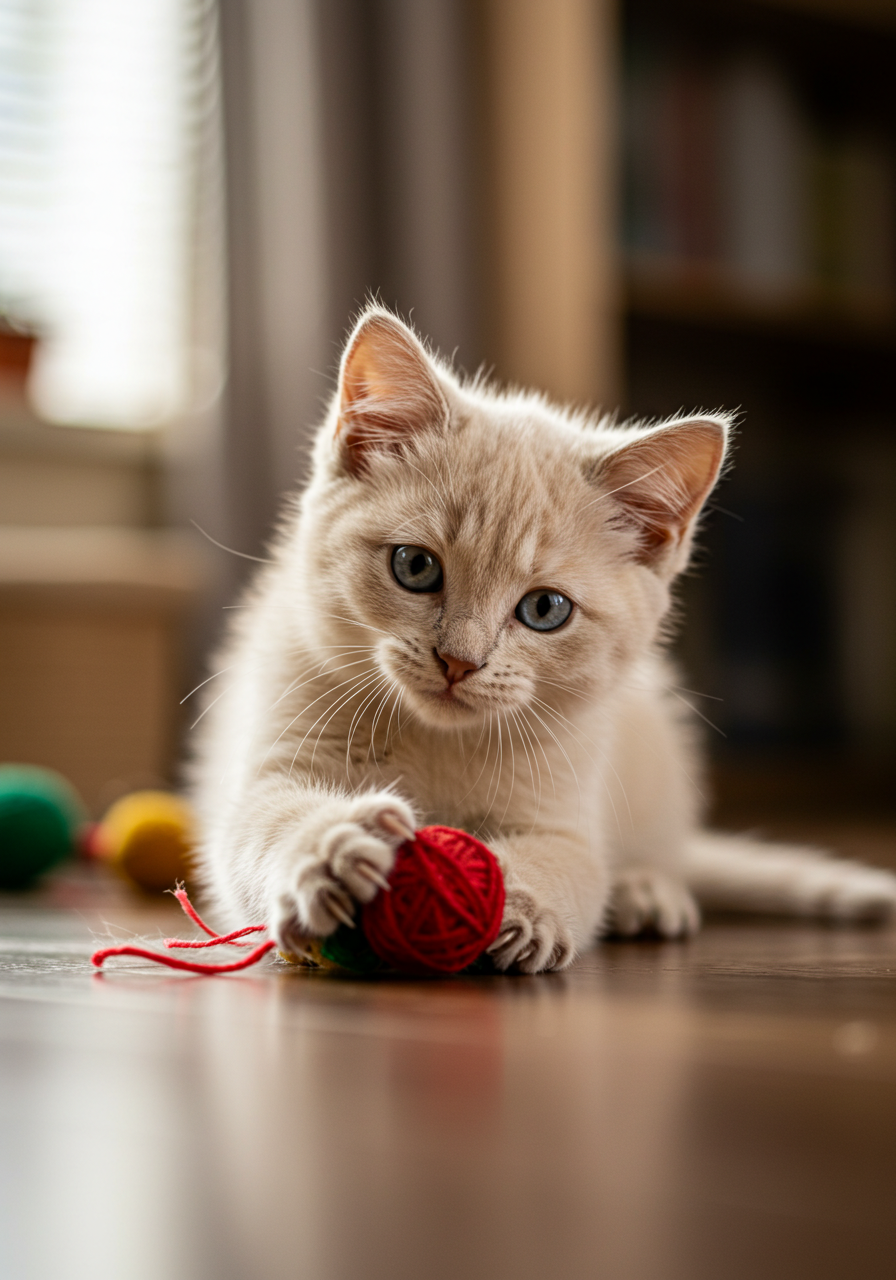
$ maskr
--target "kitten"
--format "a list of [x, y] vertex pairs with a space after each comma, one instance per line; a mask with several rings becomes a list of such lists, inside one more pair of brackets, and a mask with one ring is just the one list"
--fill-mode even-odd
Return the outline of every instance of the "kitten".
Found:
[[550, 405], [544, 398], [461, 381], [386, 310], [371, 306], [357, 323], [343, 355], [337, 392], [316, 441], [311, 482], [285, 515], [268, 564], [257, 576], [221, 656], [226, 692], [208, 702], [195, 768], [195, 794], [204, 836], [201, 858], [207, 886], [232, 922], [266, 920], [286, 952], [349, 921], [384, 883], [399, 844], [425, 823], [443, 823], [468, 830], [488, 842], [502, 865], [507, 891], [504, 924], [491, 952], [500, 969], [562, 969], [602, 931], [682, 937], [698, 928], [700, 904], [847, 919], [888, 915], [896, 909], [896, 876], [802, 850], [701, 833], [697, 753], [661, 651], [672, 583], [687, 564], [698, 516], [725, 462], [731, 418], [721, 412], [678, 418], [659, 426], [617, 426]]

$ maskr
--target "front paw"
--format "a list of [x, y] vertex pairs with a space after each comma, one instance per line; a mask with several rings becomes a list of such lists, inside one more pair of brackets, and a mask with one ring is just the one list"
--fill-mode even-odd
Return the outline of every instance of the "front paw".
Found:
[[533, 895], [525, 889], [507, 890], [503, 919], [499, 935], [488, 950], [497, 968], [503, 971], [513, 967], [523, 972], [532, 974], [547, 970], [558, 970], [567, 967], [574, 957], [575, 948], [570, 929], [552, 909], [540, 906]]
[[302, 953], [304, 940], [331, 934], [341, 923], [353, 927], [356, 904], [370, 901], [380, 889], [388, 890], [387, 877], [392, 868], [398, 846], [414, 837], [415, 817], [410, 807], [395, 795], [381, 792], [349, 799], [333, 798], [289, 837], [296, 854], [290, 882], [276, 900], [272, 930], [280, 949], [288, 953]]
[[699, 909], [689, 890], [678, 881], [650, 868], [628, 868], [618, 872], [614, 884], [604, 932], [615, 936], [632, 937], [642, 934], [652, 934], [669, 939], [685, 937], [696, 933], [700, 923]]

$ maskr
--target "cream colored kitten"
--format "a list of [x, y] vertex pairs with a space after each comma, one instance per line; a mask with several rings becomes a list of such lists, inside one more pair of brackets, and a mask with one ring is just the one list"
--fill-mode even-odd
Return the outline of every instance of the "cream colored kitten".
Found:
[[617, 426], [553, 407], [542, 398], [462, 382], [389, 313], [373, 306], [361, 317], [346, 347], [336, 396], [316, 442], [312, 482], [286, 514], [268, 566], [260, 572], [221, 657], [226, 691], [207, 706], [196, 769], [196, 799], [204, 832], [203, 865], [207, 885], [233, 922], [267, 920], [286, 951], [349, 920], [386, 879], [399, 843], [424, 823], [442, 823], [470, 830], [491, 845], [503, 868], [508, 896], [502, 930], [492, 950], [497, 965], [531, 972], [564, 967], [603, 930], [682, 936], [697, 928], [701, 903], [848, 919], [889, 914], [896, 906], [896, 876], [804, 851], [700, 834], [695, 752], [660, 651], [672, 583], [687, 563], [696, 520], [725, 460], [729, 422], [725, 414], [704, 414], [651, 427]]

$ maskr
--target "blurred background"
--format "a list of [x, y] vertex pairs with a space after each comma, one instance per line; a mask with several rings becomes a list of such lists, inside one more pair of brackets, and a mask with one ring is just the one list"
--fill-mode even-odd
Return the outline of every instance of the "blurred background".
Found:
[[192, 705], [179, 702], [203, 676], [203, 657], [272, 526], [280, 496], [304, 475], [305, 447], [329, 391], [347, 324], [370, 294], [397, 308], [461, 367], [623, 413], [652, 416], [721, 406], [742, 411], [735, 469], [716, 495], [695, 569], [683, 585], [680, 657], [712, 750], [718, 818], [747, 821], [772, 813], [892, 815], [896, 790], [896, 264], [896, 2], [884, 0], [211, 0], [0, 0], [0, 758], [59, 767], [97, 810], [123, 789], [175, 777]]

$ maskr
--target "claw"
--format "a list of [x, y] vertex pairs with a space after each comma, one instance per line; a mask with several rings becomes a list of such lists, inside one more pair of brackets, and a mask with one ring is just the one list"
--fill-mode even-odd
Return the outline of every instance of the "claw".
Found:
[[367, 861], [359, 860], [356, 864], [356, 871], [371, 883], [384, 891], [391, 891], [391, 886], [388, 880], [374, 867]]
[[380, 815], [378, 819], [379, 825], [387, 831], [407, 842], [414, 841], [415, 833], [412, 827], [396, 814], [387, 812]]
[[332, 892], [328, 892], [323, 895], [327, 910], [339, 921], [348, 927], [352, 928], [356, 927], [355, 922], [347, 910]]
[[516, 937], [518, 932], [516, 928], [511, 928], [498, 936], [488, 949], [488, 952], [491, 953], [499, 950]]

